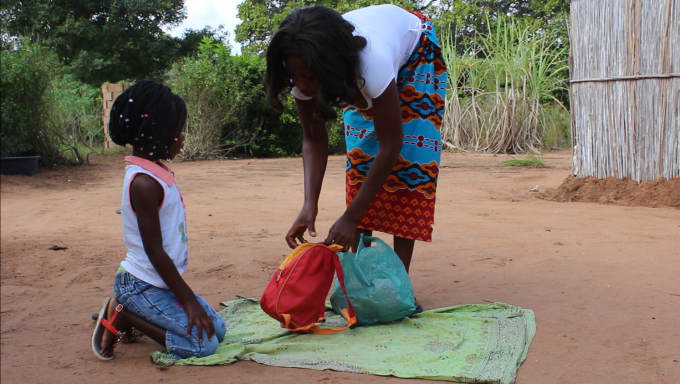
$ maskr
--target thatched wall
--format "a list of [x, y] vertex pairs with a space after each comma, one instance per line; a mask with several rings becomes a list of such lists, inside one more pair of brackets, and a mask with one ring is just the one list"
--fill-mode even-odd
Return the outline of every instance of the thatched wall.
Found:
[[571, 0], [571, 101], [574, 156], [574, 174], [579, 177], [630, 177], [638, 181], [651, 180], [661, 176], [668, 178], [680, 176], [680, 0]]

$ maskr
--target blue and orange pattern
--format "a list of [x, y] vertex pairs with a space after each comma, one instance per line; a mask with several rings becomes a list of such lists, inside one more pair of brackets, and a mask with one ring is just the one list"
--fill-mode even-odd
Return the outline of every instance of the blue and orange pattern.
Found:
[[[359, 224], [359, 228], [379, 231], [414, 240], [431, 241], [436, 197], [436, 190], [442, 146], [439, 129], [442, 122], [447, 80], [446, 66], [441, 54], [440, 45], [429, 18], [413, 12], [421, 18], [423, 31], [419, 45], [399, 72], [396, 83], [400, 95], [403, 131], [403, 146], [398, 160], [386, 182], [371, 203]], [[374, 129], [373, 109], [361, 110], [347, 108], [343, 114], [347, 147], [346, 186], [346, 202], [348, 207], [359, 190], [379, 149], [379, 141]]]

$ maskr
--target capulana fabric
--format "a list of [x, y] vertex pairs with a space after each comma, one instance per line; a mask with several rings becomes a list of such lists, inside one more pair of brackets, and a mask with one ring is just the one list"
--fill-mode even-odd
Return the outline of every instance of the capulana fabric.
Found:
[[[447, 69], [441, 53], [440, 44], [430, 19], [418, 13], [410, 11], [422, 20], [422, 32], [419, 43], [409, 59], [399, 72], [396, 81], [400, 98], [403, 129], [403, 145], [398, 160], [383, 187], [374, 198], [358, 225], [359, 228], [383, 232], [407, 239], [431, 241], [433, 230], [437, 184], [442, 145], [440, 130], [444, 109], [444, 103], [447, 84]], [[360, 188], [378, 152], [379, 144], [375, 133], [372, 109], [363, 110], [347, 107], [343, 114], [347, 150], [346, 177], [346, 205], [350, 204]]]
[[[290, 333], [262, 311], [257, 300], [238, 298], [221, 304], [226, 307], [220, 312], [227, 325], [227, 333], [216, 353], [208, 357], [177, 360], [159, 351], [151, 355], [155, 363], [167, 365], [227, 365], [240, 360], [254, 361], [265, 365], [368, 374], [472, 383], [514, 384], [518, 368], [525, 359], [536, 330], [536, 321], [533, 311], [502, 303], [461, 305], [425, 311], [414, 318], [406, 318], [397, 323], [357, 328], [327, 336]], [[324, 326], [331, 327], [343, 324], [345, 320], [331, 312], [327, 312]]]

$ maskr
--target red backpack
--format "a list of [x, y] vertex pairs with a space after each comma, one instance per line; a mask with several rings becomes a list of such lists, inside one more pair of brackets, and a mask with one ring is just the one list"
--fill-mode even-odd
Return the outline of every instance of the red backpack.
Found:
[[296, 248], [283, 262], [271, 278], [260, 300], [260, 305], [264, 312], [280, 322], [282, 326], [294, 332], [303, 333], [329, 334], [339, 332], [347, 329], [356, 323], [356, 316], [353, 308], [348, 298], [348, 309], [343, 309], [342, 313], [348, 323], [346, 327], [338, 328], [316, 328], [325, 321], [325, 302], [336, 272], [342, 289], [346, 296], [343, 271], [336, 252], [343, 248], [336, 245], [326, 246], [322, 243], [303, 243]]

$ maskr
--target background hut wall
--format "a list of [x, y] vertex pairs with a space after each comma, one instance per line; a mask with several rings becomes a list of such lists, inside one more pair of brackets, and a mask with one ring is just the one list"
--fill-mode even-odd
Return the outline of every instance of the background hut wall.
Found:
[[110, 140], [109, 129], [109, 125], [110, 113], [113, 103], [118, 96], [127, 88], [127, 84], [122, 83], [118, 84], [104, 83], [101, 85], [103, 100], [103, 111], [102, 118], [104, 129], [105, 140], [103, 144], [105, 149], [116, 147], [116, 144]]
[[612, 176], [620, 178], [630, 177], [637, 181], [652, 180], [661, 176], [668, 178], [680, 176], [680, 0], [571, 0], [571, 100], [574, 174], [579, 177], [592, 176], [600, 178]]

